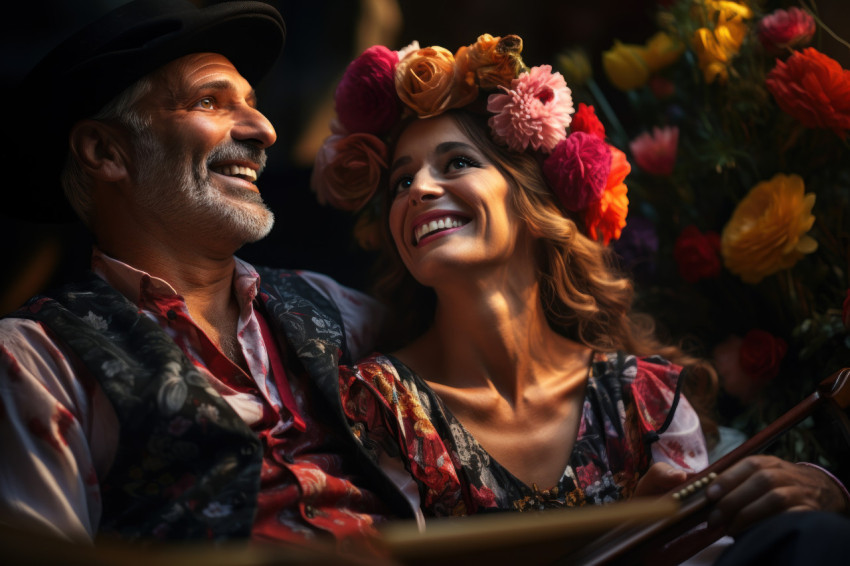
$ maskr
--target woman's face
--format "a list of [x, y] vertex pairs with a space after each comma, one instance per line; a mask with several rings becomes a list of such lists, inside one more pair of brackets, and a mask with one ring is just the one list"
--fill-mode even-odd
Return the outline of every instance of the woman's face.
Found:
[[434, 287], [456, 275], [469, 276], [470, 271], [510, 265], [516, 261], [517, 239], [522, 228], [509, 204], [509, 193], [512, 189], [507, 179], [462, 132], [452, 118], [445, 116], [415, 121], [403, 132], [396, 146], [389, 174], [391, 207], [389, 217], [390, 231], [401, 258], [414, 277], [422, 284]]

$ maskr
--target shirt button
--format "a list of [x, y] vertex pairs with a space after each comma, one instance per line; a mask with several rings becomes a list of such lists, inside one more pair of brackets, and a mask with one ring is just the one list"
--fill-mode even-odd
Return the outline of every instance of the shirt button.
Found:
[[313, 518], [315, 515], [315, 509], [313, 506], [309, 505], [305, 505], [304, 509], [304, 513], [307, 518]]
[[169, 309], [166, 314], [166, 315], [169, 320], [173, 321], [177, 319], [177, 314], [173, 309]]

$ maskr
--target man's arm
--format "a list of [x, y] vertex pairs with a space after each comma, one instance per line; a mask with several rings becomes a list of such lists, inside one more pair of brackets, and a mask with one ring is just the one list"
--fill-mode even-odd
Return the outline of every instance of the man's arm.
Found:
[[0, 443], [3, 453], [0, 463], [0, 521], [23, 528], [49, 533], [80, 542], [91, 542], [97, 529], [101, 511], [98, 477], [107, 471], [117, 447], [118, 431], [117, 418], [101, 390], [90, 376], [80, 375], [71, 358], [58, 347], [38, 322], [18, 319], [2, 319], [0, 323]]

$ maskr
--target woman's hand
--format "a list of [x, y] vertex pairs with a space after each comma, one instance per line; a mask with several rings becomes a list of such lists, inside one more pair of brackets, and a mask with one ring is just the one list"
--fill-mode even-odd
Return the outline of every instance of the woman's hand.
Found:
[[716, 503], [708, 518], [708, 527], [723, 527], [730, 535], [738, 534], [759, 521], [785, 511], [819, 510], [841, 512], [847, 510], [848, 503], [841, 487], [819, 468], [791, 463], [772, 456], [756, 455], [745, 458], [718, 476], [707, 488], [706, 496]]
[[633, 496], [637, 497], [644, 496], [659, 496], [671, 490], [686, 481], [688, 476], [685, 472], [666, 463], [659, 462], [654, 464], [650, 467], [645, 475], [640, 478], [637, 485]]

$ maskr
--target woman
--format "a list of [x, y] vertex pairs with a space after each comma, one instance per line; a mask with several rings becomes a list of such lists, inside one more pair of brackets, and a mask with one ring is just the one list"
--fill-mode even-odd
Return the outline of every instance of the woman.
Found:
[[440, 47], [394, 51], [372, 47], [350, 66], [336, 94], [338, 121], [317, 162], [313, 186], [322, 201], [361, 213], [363, 219], [382, 217], [382, 236], [361, 237], [384, 244], [381, 293], [395, 315], [392, 355], [376, 354], [341, 372], [340, 383], [347, 414], [365, 443], [389, 452], [400, 452], [417, 483], [426, 515], [457, 515], [502, 509], [532, 509], [603, 502], [668, 489], [707, 464], [705, 440], [697, 413], [680, 391], [682, 384], [695, 392], [691, 400], [710, 398], [713, 373], [672, 347], [661, 347], [631, 313], [632, 285], [617, 273], [607, 243], [618, 236], [625, 222], [625, 156], [604, 141], [604, 129], [587, 106], [575, 113], [564, 79], [547, 66], [529, 69], [522, 63], [520, 38], [483, 36], [454, 55]]

